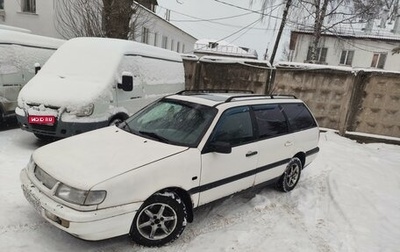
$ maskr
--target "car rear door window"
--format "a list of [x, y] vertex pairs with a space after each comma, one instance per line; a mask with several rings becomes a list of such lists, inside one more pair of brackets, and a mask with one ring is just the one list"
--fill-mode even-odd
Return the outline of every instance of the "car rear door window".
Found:
[[277, 136], [288, 133], [288, 125], [285, 117], [280, 106], [276, 104], [268, 104], [266, 105], [257, 105], [252, 107], [254, 112], [258, 129], [259, 137], [263, 139], [264, 138], [268, 138]]
[[291, 131], [299, 131], [311, 128], [318, 126], [317, 125], [315, 121], [310, 112], [304, 104], [300, 103], [291, 103], [289, 104], [281, 104], [282, 108], [288, 119]]

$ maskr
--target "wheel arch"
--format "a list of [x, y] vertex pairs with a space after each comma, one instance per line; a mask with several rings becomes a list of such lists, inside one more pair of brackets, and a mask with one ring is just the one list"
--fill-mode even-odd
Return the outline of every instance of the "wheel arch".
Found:
[[304, 168], [306, 159], [306, 154], [303, 152], [299, 152], [293, 156], [296, 157], [300, 159], [302, 166], [302, 168]]
[[159, 193], [166, 192], [173, 192], [177, 194], [184, 203], [186, 207], [187, 213], [187, 220], [189, 223], [193, 222], [194, 217], [193, 210], [193, 203], [191, 199], [190, 194], [185, 190], [181, 188], [177, 187], [170, 187], [161, 190], [157, 192]]
[[116, 119], [120, 119], [125, 120], [130, 117], [125, 113], [123, 112], [120, 112], [110, 117], [109, 122], [109, 123], [115, 120]]

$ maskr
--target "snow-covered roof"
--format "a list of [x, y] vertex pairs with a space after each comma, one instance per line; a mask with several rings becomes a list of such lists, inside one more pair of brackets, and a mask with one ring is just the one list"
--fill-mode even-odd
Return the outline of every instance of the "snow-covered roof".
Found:
[[[381, 40], [400, 41], [400, 33], [394, 32], [395, 23], [390, 21], [383, 22], [379, 19], [375, 19], [370, 21], [361, 21], [356, 23], [344, 24], [339, 24], [334, 27], [328, 31], [323, 32], [323, 36], [335, 36], [352, 38]], [[312, 34], [313, 30], [309, 28], [299, 28], [291, 31], [298, 33]]]
[[194, 48], [194, 52], [197, 53], [216, 54], [229, 56], [242, 57], [252, 58], [257, 59], [258, 56], [256, 51], [252, 49], [236, 46], [238, 45], [231, 44], [223, 40], [207, 39], [199, 39], [195, 44]]
[[346, 71], [354, 73], [361, 72], [361, 71], [366, 72], [388, 73], [400, 74], [400, 71], [390, 71], [381, 69], [371, 68], [350, 67], [346, 66], [339, 66], [320, 64], [303, 63], [297, 62], [279, 62], [273, 66], [276, 66], [274, 67], [288, 68], [302, 70], [306, 70], [315, 69], [313, 70], [327, 69], [341, 71]]
[[13, 26], [11, 26], [0, 24], [0, 29], [2, 30], [6, 30], [17, 31], [27, 33], [31, 33], [31, 30], [26, 29]]
[[203, 56], [199, 58], [199, 61], [204, 62], [223, 63], [237, 63], [246, 64], [257, 65], [266, 67], [271, 68], [271, 65], [269, 61], [263, 60], [250, 59], [246, 58], [236, 57], [230, 57], [212, 56]]
[[64, 43], [65, 43], [65, 40], [52, 38], [43, 36], [35, 35], [29, 33], [17, 31], [8, 30], [0, 29], [0, 44], [14, 44], [32, 46], [37, 47], [41, 47], [57, 49], [59, 47]]

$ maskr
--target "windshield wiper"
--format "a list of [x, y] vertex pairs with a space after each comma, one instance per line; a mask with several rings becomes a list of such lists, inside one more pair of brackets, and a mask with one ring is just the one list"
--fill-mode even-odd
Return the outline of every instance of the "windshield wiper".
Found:
[[158, 140], [165, 143], [169, 143], [171, 142], [167, 139], [157, 134], [158, 133], [143, 131], [139, 131], [140, 134], [145, 135]]

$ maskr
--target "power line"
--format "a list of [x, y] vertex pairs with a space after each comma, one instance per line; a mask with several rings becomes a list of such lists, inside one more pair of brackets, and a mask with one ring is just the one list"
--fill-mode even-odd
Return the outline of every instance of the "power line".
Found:
[[[224, 26], [237, 28], [241, 28], [242, 26], [235, 25], [222, 23], [220, 22], [216, 22], [213, 20], [221, 20], [233, 18], [242, 16], [252, 14], [251, 12], [243, 14], [232, 16], [220, 18], [206, 19], [201, 18], [189, 15], [173, 10], [165, 8], [166, 7], [158, 6], [164, 9], [169, 10], [178, 14], [191, 18], [196, 19], [194, 20], [174, 20], [172, 19], [169, 21], [174, 22], [207, 22]], [[266, 30], [263, 28], [255, 28], [255, 27], [252, 29], [257, 30]]]

